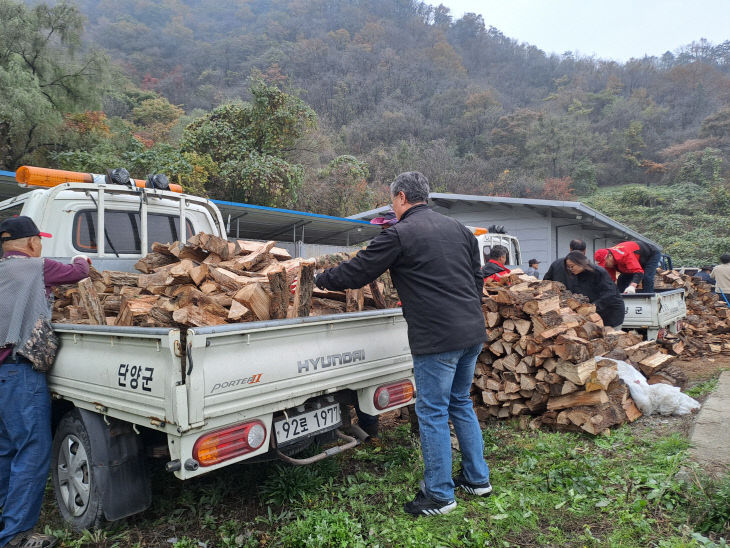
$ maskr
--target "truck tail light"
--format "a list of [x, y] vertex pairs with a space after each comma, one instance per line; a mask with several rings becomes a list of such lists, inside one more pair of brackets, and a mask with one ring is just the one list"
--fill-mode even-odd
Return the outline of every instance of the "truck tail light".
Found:
[[414, 388], [411, 380], [403, 380], [391, 384], [380, 386], [375, 392], [373, 400], [376, 409], [381, 410], [402, 404], [412, 400], [414, 395]]
[[266, 428], [261, 421], [256, 420], [211, 432], [200, 437], [195, 443], [193, 449], [193, 458], [198, 461], [201, 466], [210, 466], [242, 455], [259, 449], [266, 439]]

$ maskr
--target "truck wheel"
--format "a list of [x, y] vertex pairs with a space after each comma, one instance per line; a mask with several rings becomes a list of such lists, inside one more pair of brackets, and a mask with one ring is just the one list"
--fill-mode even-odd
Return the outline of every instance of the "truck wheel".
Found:
[[103, 521], [103, 511], [101, 498], [97, 491], [96, 483], [92, 472], [93, 468], [89, 438], [85, 427], [78, 414], [75, 410], [67, 413], [59, 423], [53, 441], [51, 471], [56, 500], [62, 517], [76, 530], [99, 528]]

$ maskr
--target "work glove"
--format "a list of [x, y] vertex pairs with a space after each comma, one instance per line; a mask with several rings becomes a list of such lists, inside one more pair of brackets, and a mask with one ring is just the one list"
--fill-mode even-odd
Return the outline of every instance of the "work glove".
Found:
[[87, 256], [82, 254], [78, 254], [80, 255], [76, 255], [72, 258], [72, 262], [75, 262], [76, 259], [79, 258], [83, 259], [88, 262], [89, 265], [93, 264], [92, 263], [91, 259]]
[[636, 289], [634, 286], [630, 285], [625, 289], [624, 294], [634, 294], [636, 293]]

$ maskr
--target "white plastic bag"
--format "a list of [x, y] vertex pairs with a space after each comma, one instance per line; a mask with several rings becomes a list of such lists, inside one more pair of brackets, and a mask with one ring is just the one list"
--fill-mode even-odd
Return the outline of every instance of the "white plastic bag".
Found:
[[649, 385], [643, 375], [629, 363], [613, 359], [617, 365], [619, 377], [628, 385], [632, 398], [640, 410], [646, 415], [657, 413], [664, 415], [686, 415], [701, 408], [699, 402], [685, 394], [677, 387], [661, 383]]

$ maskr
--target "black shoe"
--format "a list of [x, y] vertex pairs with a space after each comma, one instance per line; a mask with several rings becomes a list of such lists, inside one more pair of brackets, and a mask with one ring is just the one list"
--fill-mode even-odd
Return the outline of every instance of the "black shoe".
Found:
[[483, 484], [474, 484], [467, 481], [461, 469], [458, 474], [453, 479], [455, 488], [461, 487], [468, 493], [480, 496], [489, 496], [492, 492], [492, 487], [489, 481]]
[[374, 438], [378, 438], [379, 436], [379, 426], [378, 422], [373, 423], [375, 424], [370, 424], [361, 428], [367, 433], [369, 437]]
[[423, 515], [428, 516], [447, 514], [456, 508], [457, 504], [455, 500], [449, 501], [437, 501], [426, 494], [420, 489], [414, 500], [404, 505], [404, 511], [412, 515], [417, 516]]

